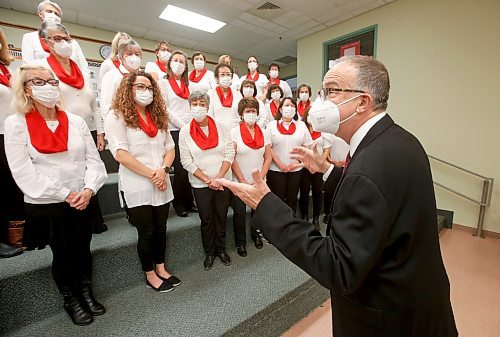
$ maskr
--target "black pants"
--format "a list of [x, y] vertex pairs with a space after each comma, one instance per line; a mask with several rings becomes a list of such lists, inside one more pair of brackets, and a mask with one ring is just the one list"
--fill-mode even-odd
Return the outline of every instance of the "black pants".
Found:
[[[240, 246], [241, 245], [246, 244], [246, 226], [245, 222], [246, 218], [246, 206], [244, 202], [234, 194], [231, 194], [232, 201], [233, 207], [233, 222], [234, 234], [236, 246]], [[256, 239], [258, 235], [256, 229], [253, 227], [251, 227], [251, 233], [252, 241]], [[251, 210], [251, 217], [254, 213], [254, 210]]]
[[159, 206], [146, 205], [129, 208], [130, 222], [136, 227], [138, 234], [138, 238], [137, 249], [143, 272], [153, 271], [156, 264], [161, 264], [165, 262], [166, 240], [166, 227], [170, 203]]
[[91, 226], [89, 221], [87, 212], [85, 210], [81, 211], [71, 207], [65, 202], [61, 203], [49, 204], [25, 204], [26, 210], [26, 215], [28, 219], [27, 224], [36, 224], [31, 227], [36, 227], [30, 235], [29, 226], [24, 229], [28, 231], [28, 236], [34, 240], [41, 241], [47, 240], [53, 254], [52, 269], [52, 274], [56, 284], [62, 294], [69, 294], [83, 284], [90, 282], [92, 271], [92, 258], [90, 248], [90, 244], [92, 236]]
[[175, 157], [173, 162], [174, 172], [174, 176], [172, 186], [174, 196], [173, 205], [174, 209], [178, 214], [189, 210], [193, 207], [193, 195], [190, 183], [189, 182], [188, 173], [183, 167], [180, 160], [180, 152], [178, 143], [179, 139], [179, 131], [171, 131], [171, 135], [173, 140], [175, 144]]
[[194, 195], [199, 211], [199, 215], [201, 223], [201, 234], [203, 246], [206, 255], [214, 255], [218, 253], [225, 252], [226, 222], [230, 193], [228, 189], [224, 189], [223, 191], [215, 190], [208, 188], [193, 188]]
[[297, 205], [297, 197], [299, 190], [300, 179], [301, 175], [301, 171], [287, 173], [274, 171], [269, 170], [267, 174], [267, 183], [271, 191], [286, 203], [292, 209], [295, 215]]
[[[104, 222], [101, 209], [99, 203], [97, 193], [93, 196], [92, 196], [87, 207], [87, 210], [89, 214], [91, 223], [93, 227], [101, 227]], [[97, 131], [91, 131], [91, 134], [93, 138], [95, 143], [97, 143]]]
[[308, 214], [309, 204], [309, 193], [312, 187], [313, 214], [313, 217], [318, 217], [321, 213], [322, 199], [323, 173], [318, 173], [312, 174], [306, 169], [302, 169], [300, 184], [300, 192], [299, 205], [302, 216]]

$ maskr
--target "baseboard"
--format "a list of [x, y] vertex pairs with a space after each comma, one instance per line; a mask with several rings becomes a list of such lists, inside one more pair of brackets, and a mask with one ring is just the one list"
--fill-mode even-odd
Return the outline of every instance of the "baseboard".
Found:
[[[476, 232], [476, 228], [458, 224], [454, 223], [453, 225], [455, 230], [456, 229], [466, 231], [472, 233], [470, 234], [474, 234]], [[483, 230], [482, 234], [486, 237], [498, 239], [500, 239], [500, 233], [487, 230]]]

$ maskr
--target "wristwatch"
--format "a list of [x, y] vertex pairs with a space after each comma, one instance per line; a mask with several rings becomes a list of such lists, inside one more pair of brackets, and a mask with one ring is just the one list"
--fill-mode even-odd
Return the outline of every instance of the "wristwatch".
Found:
[[160, 167], [168, 174], [170, 170], [170, 167], [166, 165]]

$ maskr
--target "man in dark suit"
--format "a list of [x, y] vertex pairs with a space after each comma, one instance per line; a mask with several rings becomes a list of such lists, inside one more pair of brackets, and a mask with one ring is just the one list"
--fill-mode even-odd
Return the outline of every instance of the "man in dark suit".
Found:
[[[324, 77], [323, 102], [319, 98], [310, 112], [316, 131], [331, 131], [351, 145], [345, 169], [336, 189], [326, 238], [306, 222], [293, 217], [293, 211], [271, 192], [258, 173], [254, 172], [255, 185], [251, 186], [225, 181], [220, 182], [256, 210], [251, 224], [258, 224], [267, 239], [289, 259], [312, 276], [331, 291], [334, 337], [445, 337], [458, 335], [450, 302], [450, 288], [439, 247], [435, 199], [431, 171], [424, 149], [415, 137], [394, 123], [390, 116], [385, 112], [389, 95], [389, 76], [383, 64], [369, 57], [355, 56], [340, 58]], [[304, 148], [295, 148], [291, 156], [312, 172], [325, 172], [325, 189], [329, 188], [332, 170], [338, 170], [319, 158], [314, 151]]]

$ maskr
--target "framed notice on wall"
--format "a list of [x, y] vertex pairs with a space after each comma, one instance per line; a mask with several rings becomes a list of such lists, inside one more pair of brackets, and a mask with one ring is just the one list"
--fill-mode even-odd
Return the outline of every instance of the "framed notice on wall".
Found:
[[340, 57], [345, 56], [356, 55], [360, 55], [360, 42], [359, 40], [357, 41], [348, 43], [341, 46], [340, 47]]

